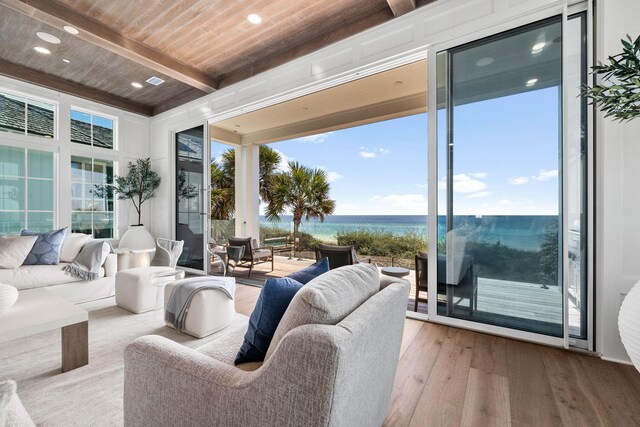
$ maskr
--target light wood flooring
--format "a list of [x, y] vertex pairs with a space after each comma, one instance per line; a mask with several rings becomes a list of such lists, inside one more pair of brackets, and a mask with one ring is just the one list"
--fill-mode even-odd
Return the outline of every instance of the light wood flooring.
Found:
[[[403, 340], [390, 409], [384, 426], [640, 426], [640, 374], [631, 366], [617, 364], [589, 356], [562, 350], [420, 321], [406, 319]], [[236, 295], [236, 310], [250, 316], [260, 291], [257, 287], [238, 285]]]

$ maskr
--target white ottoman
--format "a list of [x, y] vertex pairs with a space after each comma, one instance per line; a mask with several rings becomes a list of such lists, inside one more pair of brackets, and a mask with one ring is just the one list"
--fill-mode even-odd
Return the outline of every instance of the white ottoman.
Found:
[[[185, 320], [183, 332], [198, 338], [202, 338], [212, 334], [228, 326], [232, 320], [235, 313], [235, 303], [223, 291], [219, 290], [206, 289], [198, 292], [194, 296], [189, 307]], [[167, 283], [164, 292], [164, 305], [167, 306], [173, 290], [178, 282]], [[215, 280], [221, 280], [235, 282], [235, 278], [231, 277], [216, 277]], [[174, 328], [172, 324], [165, 322], [167, 326]]]
[[[158, 298], [159, 294], [159, 286], [152, 284], [150, 276], [155, 273], [169, 272], [175, 270], [165, 266], [152, 266], [150, 267], [141, 267], [118, 271], [115, 277], [115, 296], [116, 304], [125, 309], [134, 313], [140, 313], [150, 311], [162, 307], [163, 298]], [[181, 278], [185, 276], [182, 270]]]

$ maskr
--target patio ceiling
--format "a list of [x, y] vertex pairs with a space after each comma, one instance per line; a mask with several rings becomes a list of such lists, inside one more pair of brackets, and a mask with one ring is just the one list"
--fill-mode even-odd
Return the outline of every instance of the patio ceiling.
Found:
[[[429, 3], [434, 0], [318, 0], [307, 2], [284, 0], [259, 1], [191, 0], [172, 1], [162, 0], [0, 0], [0, 74], [15, 78], [146, 115], [154, 115], [297, 58], [389, 20]], [[60, 40], [61, 44], [49, 44], [35, 36], [38, 31], [49, 33]], [[259, 14], [263, 20], [259, 25], [250, 24], [245, 17], [252, 13]], [[151, 76], [159, 77], [166, 82], [158, 87], [144, 83]], [[46, 47], [52, 54], [44, 55], [34, 52], [34, 46]], [[79, 30], [77, 35], [69, 34], [62, 29], [67, 24]], [[144, 84], [141, 89], [130, 86], [133, 81]]]
[[427, 70], [426, 59], [328, 89], [215, 123], [210, 126], [210, 136], [216, 140], [238, 144], [259, 143], [267, 143], [310, 135], [425, 112], [427, 108]]

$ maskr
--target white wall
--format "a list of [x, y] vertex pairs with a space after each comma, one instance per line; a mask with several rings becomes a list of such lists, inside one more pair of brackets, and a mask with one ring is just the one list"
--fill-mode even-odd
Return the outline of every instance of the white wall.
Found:
[[[558, 14], [563, 5], [577, 3], [570, 0], [440, 0], [431, 5], [286, 64], [162, 114], [151, 119], [151, 151], [153, 160], [165, 174], [173, 172], [170, 131], [185, 129], [210, 120], [220, 120], [309, 93], [421, 57], [428, 46], [451, 41], [473, 40], [478, 33], [499, 32], [548, 15], [550, 10]], [[636, 259], [640, 251], [640, 222], [637, 218], [640, 211], [640, 195], [636, 184], [640, 179], [640, 122], [620, 125], [599, 118], [597, 122], [597, 196], [596, 267], [596, 349], [607, 358], [623, 361], [628, 360], [617, 333], [617, 314], [622, 297], [640, 277], [640, 263]], [[603, 0], [598, 2], [598, 46], [601, 58], [619, 51], [619, 39], [627, 32], [636, 35], [640, 32], [640, 2], [636, 0]], [[172, 232], [171, 182], [166, 179], [154, 204], [153, 230], [157, 236], [170, 236]]]
[[[149, 157], [150, 148], [149, 131], [149, 118], [120, 110], [76, 97], [9, 78], [0, 75], [0, 91], [18, 94], [55, 103], [58, 111], [58, 139], [54, 140], [0, 132], [0, 145], [39, 149], [56, 153], [58, 162], [56, 194], [57, 212], [56, 219], [58, 227], [71, 226], [71, 186], [70, 159], [72, 155], [91, 157], [117, 162], [117, 174], [122, 174], [126, 172], [127, 163], [141, 157]], [[93, 148], [70, 142], [70, 107], [78, 108], [117, 120], [117, 132], [116, 136], [117, 150], [109, 150], [101, 148]], [[137, 215], [130, 201], [116, 201], [116, 238], [122, 235], [129, 225], [137, 223]], [[143, 223], [151, 223], [150, 204], [143, 206]]]
[[[622, 298], [640, 278], [640, 186], [640, 119], [622, 124], [604, 118], [599, 114], [597, 122], [597, 208], [596, 317], [597, 348], [607, 359], [629, 361], [620, 340], [617, 327], [617, 317]], [[634, 38], [640, 35], [640, 2], [636, 0], [607, 0], [598, 2], [597, 18], [598, 38], [596, 45], [598, 50], [598, 60], [604, 61], [608, 56], [619, 53], [621, 49], [620, 39], [629, 34]]]

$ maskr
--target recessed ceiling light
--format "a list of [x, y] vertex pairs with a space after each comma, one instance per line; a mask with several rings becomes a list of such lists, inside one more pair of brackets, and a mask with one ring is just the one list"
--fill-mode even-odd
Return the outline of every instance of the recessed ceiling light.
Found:
[[485, 57], [480, 59], [476, 62], [476, 64], [479, 68], [480, 67], [488, 66], [494, 62], [494, 59], [491, 57]]
[[68, 64], [68, 63], [72, 62], [68, 59], [64, 58], [62, 60], [63, 62]]
[[261, 23], [262, 22], [262, 18], [259, 15], [255, 14], [250, 14], [247, 16], [247, 20], [251, 23], [255, 25], [257, 25]]
[[62, 27], [67, 33], [75, 35], [79, 34], [79, 31], [74, 27], [67, 25], [66, 25]]
[[44, 32], [36, 32], [36, 36], [40, 38], [40, 39], [49, 43], [56, 44], [60, 44], [60, 39], [48, 33]]
[[537, 54], [541, 52], [544, 48], [546, 44], [545, 42], [539, 42], [533, 45], [531, 53], [533, 54]]
[[47, 55], [51, 53], [49, 49], [43, 47], [37, 46], [33, 48], [39, 53], [43, 54], [47, 54]]
[[538, 79], [536, 78], [532, 78], [534, 79], [531, 79], [526, 82], [526, 86], [528, 87], [532, 87], [533, 86], [537, 83]]
[[132, 82], [131, 85], [132, 86], [136, 88], [138, 88], [138, 89], [143, 87], [143, 85], [137, 82]]
[[152, 85], [157, 86], [165, 82], [165, 80], [155, 76], [153, 76], [146, 80], [146, 82]]

